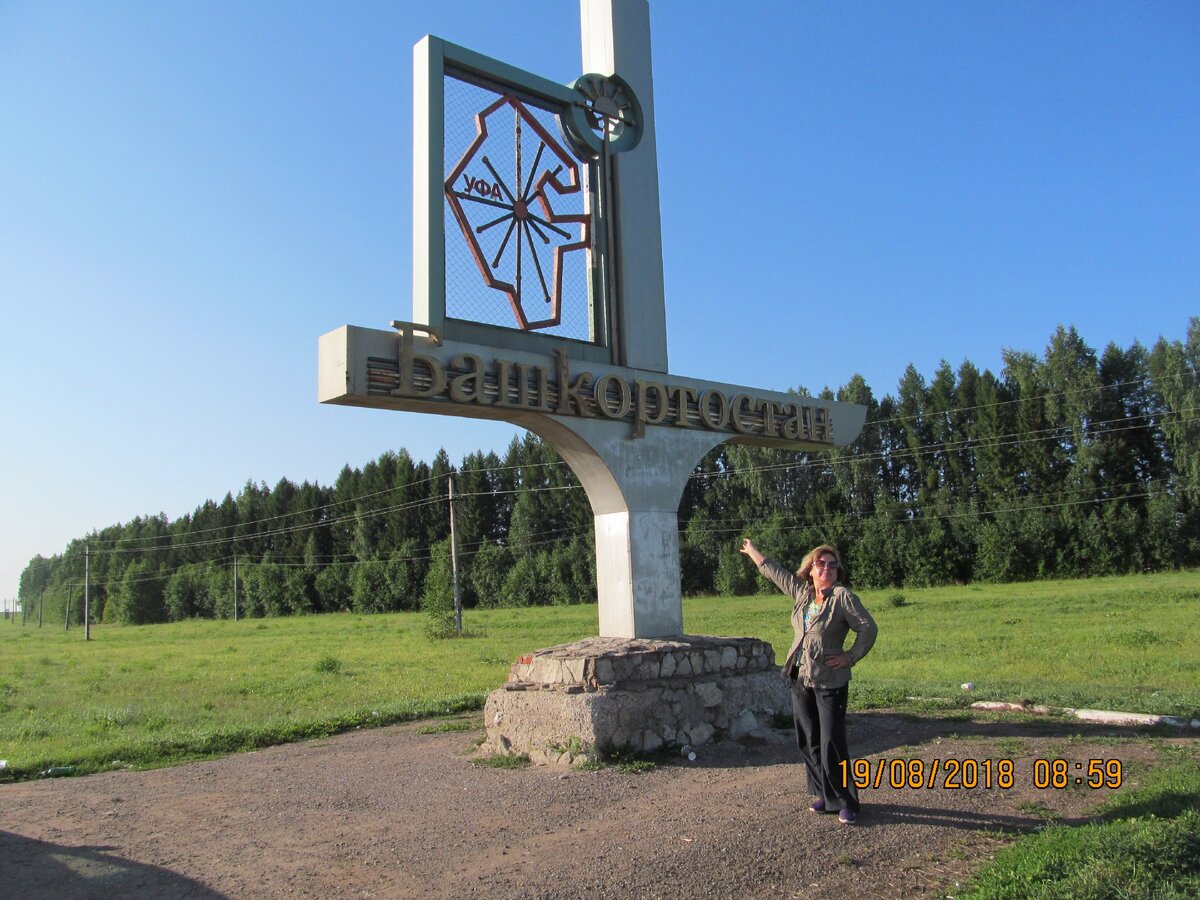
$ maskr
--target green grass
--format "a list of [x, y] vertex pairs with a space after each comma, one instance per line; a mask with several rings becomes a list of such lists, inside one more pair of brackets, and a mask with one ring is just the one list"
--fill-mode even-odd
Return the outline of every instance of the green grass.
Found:
[[[76, 765], [81, 773], [122, 766], [150, 766], [335, 733], [343, 730], [477, 709], [519, 654], [595, 634], [598, 610], [593, 606], [466, 611], [470, 637], [440, 641], [425, 638], [423, 615], [332, 615], [292, 618], [189, 622], [144, 627], [94, 626], [92, 641], [84, 643], [81, 631], [0, 622], [0, 758], [9, 760], [5, 778], [26, 777], [53, 766]], [[855, 706], [920, 706], [905, 697], [931, 697], [924, 705], [943, 709], [978, 699], [1029, 699], [1044, 703], [1197, 716], [1200, 710], [1200, 631], [1180, 624], [1197, 620], [1200, 598], [1195, 572], [1123, 578], [905, 590], [903, 606], [887, 601], [894, 591], [861, 592], [880, 625], [880, 642], [856, 672], [851, 697]], [[755, 636], [770, 640], [780, 658], [790, 645], [789, 601], [778, 595], [684, 600], [684, 627], [691, 633]], [[968, 680], [978, 687], [968, 695], [958, 685]]]
[[657, 767], [657, 763], [651, 759], [619, 757], [611, 761], [605, 761], [605, 765], [611, 766], [623, 774], [644, 774], [653, 770]]
[[1200, 896], [1200, 762], [1194, 759], [1173, 762], [1149, 773], [1142, 787], [1116, 795], [1097, 822], [1077, 827], [1054, 825], [1001, 851], [993, 863], [980, 873], [959, 897], [963, 900], [1035, 900], [1068, 897], [1078, 900], [1159, 900]]
[[414, 730], [419, 734], [432, 734], [477, 731], [481, 731], [483, 727], [482, 723], [475, 718], [445, 721], [432, 725], [422, 726]]
[[523, 754], [504, 754], [487, 756], [473, 761], [475, 765], [499, 769], [516, 769], [525, 768], [531, 765], [530, 756]]
[[529, 650], [586, 636], [596, 631], [595, 606], [526, 610], [505, 609], [473, 614], [475, 627], [486, 621], [487, 635], [432, 642], [423, 635], [423, 615], [337, 615], [233, 621], [195, 621], [143, 627], [93, 626], [91, 642], [84, 642], [82, 632], [0, 623], [0, 759], [8, 759], [7, 777], [25, 777], [55, 765], [75, 764], [82, 774], [122, 765], [149, 766], [331, 734], [361, 726], [385, 724], [480, 708], [487, 693], [502, 683], [516, 656]]
[[[868, 660], [855, 670], [850, 702], [860, 708], [905, 705], [905, 697], [931, 698], [927, 705], [938, 709], [979, 700], [1029, 701], [1054, 706], [1107, 709], [1200, 717], [1200, 605], [1200, 578], [1195, 571], [1097, 579], [905, 589], [903, 606], [890, 602], [894, 589], [858, 592], [880, 626], [878, 641]], [[777, 595], [685, 603], [686, 629], [713, 634], [752, 634], [772, 641], [778, 657], [788, 649], [791, 633], [785, 599]], [[969, 681], [976, 686], [969, 694], [960, 685]]]

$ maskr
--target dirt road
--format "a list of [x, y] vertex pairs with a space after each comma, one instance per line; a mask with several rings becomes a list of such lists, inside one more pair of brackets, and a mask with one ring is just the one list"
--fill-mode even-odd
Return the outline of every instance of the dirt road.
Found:
[[946, 771], [948, 760], [1014, 759], [1014, 787], [965, 789], [915, 788], [866, 788], [858, 826], [840, 826], [835, 816], [810, 813], [801, 769], [787, 740], [761, 747], [701, 747], [697, 763], [671, 762], [639, 775], [619, 771], [567, 772], [545, 768], [503, 770], [472, 764], [475, 733], [418, 734], [416, 724], [373, 730], [166, 769], [40, 781], [0, 787], [0, 895], [28, 898], [195, 897], [726, 897], [945, 896], [1004, 842], [998, 833], [1032, 829], [1057, 816], [1070, 820], [1084, 815], [1111, 792], [1072, 785], [1064, 790], [1034, 787], [1033, 759], [1122, 759], [1127, 785], [1156, 760], [1157, 742], [1074, 722], [975, 721], [874, 712], [850, 716], [851, 748], [874, 766], [881, 760], [919, 758]]

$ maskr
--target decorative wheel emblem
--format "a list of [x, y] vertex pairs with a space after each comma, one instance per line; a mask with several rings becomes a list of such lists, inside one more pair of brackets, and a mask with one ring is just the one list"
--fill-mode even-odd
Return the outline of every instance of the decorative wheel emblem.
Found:
[[[507, 94], [475, 116], [477, 136], [445, 182], [445, 195], [486, 284], [508, 296], [518, 328], [525, 331], [557, 326], [560, 322], [564, 255], [589, 247], [591, 216], [556, 213], [554, 204], [564, 197], [582, 192], [579, 162], [542, 126], [519, 99]], [[505, 138], [511, 127], [512, 145]]]
[[643, 120], [641, 107], [633, 91], [625, 81], [616, 75], [585, 74], [576, 80], [574, 88], [580, 99], [572, 108], [567, 121], [568, 131], [573, 138], [593, 153], [603, 152], [618, 153], [633, 149], [641, 139]]

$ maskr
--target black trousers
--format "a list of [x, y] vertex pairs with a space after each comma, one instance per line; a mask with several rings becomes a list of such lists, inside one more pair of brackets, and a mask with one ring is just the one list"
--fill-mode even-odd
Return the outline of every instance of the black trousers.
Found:
[[846, 715], [848, 699], [848, 686], [830, 689], [803, 686], [798, 680], [791, 683], [792, 703], [798, 746], [806, 768], [808, 788], [811, 795], [823, 799], [827, 811], [837, 811], [843, 808], [858, 813], [860, 805], [853, 779], [846, 730]]

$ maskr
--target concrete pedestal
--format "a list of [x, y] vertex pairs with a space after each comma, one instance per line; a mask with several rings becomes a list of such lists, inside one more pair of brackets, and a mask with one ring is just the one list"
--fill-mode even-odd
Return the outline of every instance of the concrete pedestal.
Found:
[[695, 748], [714, 740], [768, 741], [775, 737], [772, 727], [776, 715], [790, 711], [790, 695], [769, 643], [756, 639], [681, 635], [670, 639], [626, 639], [599, 637], [534, 652], [519, 659], [511, 668], [508, 683], [490, 695], [485, 706], [486, 751], [495, 754], [527, 753], [533, 763], [569, 765], [593, 754], [624, 753], [645, 754], [688, 744]]

